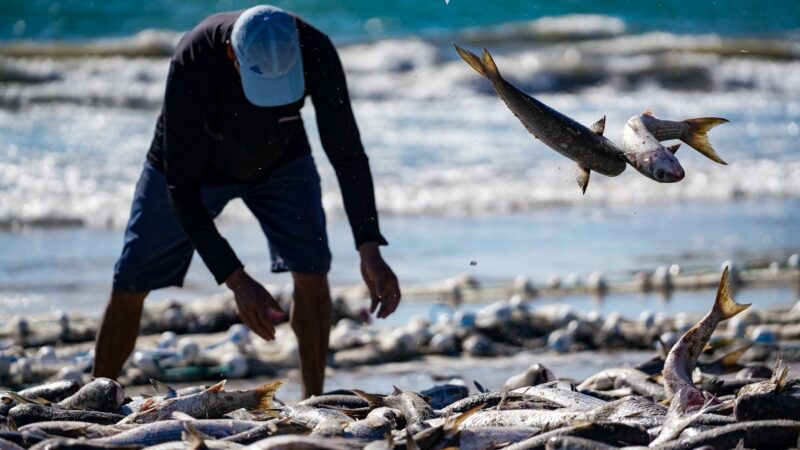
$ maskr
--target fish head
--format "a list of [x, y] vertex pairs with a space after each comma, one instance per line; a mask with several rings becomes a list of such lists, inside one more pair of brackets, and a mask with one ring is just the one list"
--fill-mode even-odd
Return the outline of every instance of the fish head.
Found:
[[685, 177], [685, 172], [677, 158], [668, 150], [661, 145], [657, 148], [649, 151], [628, 155], [629, 162], [640, 172], [646, 176], [656, 181], [663, 183], [673, 183], [681, 180]]

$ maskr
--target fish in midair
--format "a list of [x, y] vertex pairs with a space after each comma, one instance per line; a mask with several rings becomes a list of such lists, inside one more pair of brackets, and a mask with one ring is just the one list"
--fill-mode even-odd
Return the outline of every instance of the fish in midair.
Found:
[[660, 141], [679, 139], [688, 144], [710, 159], [721, 164], [726, 164], [716, 153], [707, 138], [707, 132], [715, 126], [729, 121], [722, 118], [698, 118], [681, 121], [662, 120], [655, 117], [651, 111], [647, 110], [643, 114], [634, 116], [627, 121], [623, 131], [621, 146], [628, 162], [642, 174], [658, 182], [667, 183], [677, 182], [684, 178], [685, 172], [675, 155], [681, 143], [665, 147]]
[[728, 165], [716, 152], [708, 139], [707, 133], [713, 128], [721, 124], [728, 123], [728, 119], [716, 117], [693, 118], [680, 121], [674, 121], [656, 118], [652, 110], [648, 109], [640, 117], [642, 122], [648, 130], [652, 133], [654, 137], [660, 141], [679, 139], [713, 161], [724, 165]]
[[683, 389], [682, 397], [685, 403], [683, 410], [687, 412], [706, 404], [706, 397], [703, 392], [694, 385], [691, 375], [695, 368], [699, 356], [708, 342], [718, 323], [732, 317], [748, 308], [751, 304], [738, 304], [730, 297], [729, 270], [727, 266], [722, 275], [713, 307], [709, 313], [682, 336], [672, 348], [667, 356], [662, 373], [663, 377], [665, 392], [668, 396], [676, 394]]
[[476, 55], [455, 45], [456, 52], [478, 73], [490, 80], [497, 94], [531, 134], [549, 147], [577, 163], [574, 175], [584, 194], [588, 185], [590, 172], [594, 171], [610, 177], [619, 175], [625, 170], [626, 160], [623, 151], [611, 141], [603, 136], [606, 121], [604, 117], [588, 128], [521, 91], [503, 78], [489, 52], [485, 49], [481, 58]]

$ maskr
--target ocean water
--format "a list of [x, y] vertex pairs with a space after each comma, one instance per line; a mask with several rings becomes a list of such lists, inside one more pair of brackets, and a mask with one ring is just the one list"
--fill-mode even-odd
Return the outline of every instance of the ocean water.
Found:
[[[656, 4], [623, 1], [489, 2], [419, 0], [398, 2], [296, 0], [276, 3], [298, 13], [330, 34], [340, 49], [361, 133], [371, 160], [383, 230], [391, 244], [384, 252], [404, 284], [426, 283], [464, 272], [487, 282], [505, 282], [522, 273], [542, 282], [549, 274], [587, 273], [598, 270], [617, 276], [670, 263], [711, 270], [727, 259], [768, 258], [783, 260], [800, 246], [800, 2], [715, 2], [661, 1]], [[145, 0], [115, 2], [12, 0], [0, 3], [0, 310], [24, 314], [61, 308], [97, 314], [107, 294], [133, 192], [160, 106], [170, 51], [181, 34], [210, 12], [247, 7], [254, 2]], [[732, 121], [711, 131], [711, 141], [729, 166], [717, 165], [685, 146], [677, 154], [688, 175], [677, 184], [656, 184], [630, 168], [615, 179], [594, 175], [584, 196], [574, 182], [572, 163], [532, 138], [483, 81], [452, 51], [452, 41], [475, 50], [489, 48], [506, 79], [585, 125], [607, 116], [606, 136], [618, 141], [627, 118], [648, 108], [669, 119], [719, 115]], [[319, 146], [310, 104], [303, 112], [322, 178], [334, 260], [333, 284], [358, 283], [357, 262], [333, 172]], [[287, 284], [289, 276], [269, 274], [265, 241], [242, 204], [232, 203], [218, 221], [249, 269], [268, 284]], [[184, 290], [171, 289], [154, 294], [158, 298], [189, 298], [220, 291], [199, 260], [194, 261]], [[765, 291], [769, 304], [797, 299], [795, 290]], [[689, 308], [695, 297], [679, 295], [669, 310]], [[415, 311], [409, 303], [398, 317]]]

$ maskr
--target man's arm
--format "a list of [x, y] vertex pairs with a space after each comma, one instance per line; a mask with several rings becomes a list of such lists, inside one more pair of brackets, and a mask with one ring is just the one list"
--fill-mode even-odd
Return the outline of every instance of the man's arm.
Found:
[[375, 242], [381, 245], [387, 245], [386, 241], [380, 233], [375, 201], [373, 183], [367, 155], [364, 150], [351, 106], [344, 73], [337, 52], [326, 35], [316, 32], [311, 35], [317, 59], [306, 64], [310, 91], [316, 113], [318, 129], [323, 147], [335, 170], [340, 187], [346, 211], [354, 237], [356, 248], [367, 242]]
[[401, 295], [397, 278], [380, 253], [379, 246], [388, 244], [379, 231], [378, 215], [375, 204], [374, 189], [368, 159], [363, 147], [352, 110], [343, 69], [335, 48], [326, 35], [317, 32], [310, 34], [315, 58], [306, 65], [310, 91], [315, 108], [320, 136], [323, 147], [335, 170], [342, 194], [344, 205], [361, 259], [361, 272], [370, 292], [372, 300], [370, 313], [378, 309], [378, 318], [385, 318], [397, 308]]
[[200, 193], [206, 149], [202, 103], [198, 98], [199, 86], [182, 65], [172, 62], [168, 77], [164, 108], [165, 139], [164, 146], [166, 174], [170, 204], [177, 219], [205, 263], [219, 284], [225, 283], [234, 292], [238, 316], [249, 328], [264, 339], [273, 340], [275, 331], [268, 309], [277, 310], [277, 319], [283, 314], [278, 304], [262, 285], [253, 279], [244, 271], [243, 266], [228, 243], [219, 233], [201, 198]]
[[168, 76], [164, 108], [164, 142], [165, 168], [170, 204], [177, 219], [197, 251], [215, 278], [218, 284], [222, 284], [233, 272], [243, 266], [228, 243], [219, 233], [201, 198], [200, 192], [207, 145], [204, 133], [204, 121], [202, 103], [199, 97], [200, 88], [187, 69], [178, 63], [172, 62]]

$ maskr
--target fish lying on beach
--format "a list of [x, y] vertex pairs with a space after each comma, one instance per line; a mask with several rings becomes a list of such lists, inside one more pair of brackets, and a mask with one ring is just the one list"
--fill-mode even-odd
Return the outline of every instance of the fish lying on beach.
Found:
[[723, 272], [718, 289], [714, 305], [709, 313], [681, 337], [668, 353], [662, 373], [665, 391], [668, 396], [676, 394], [678, 391], [685, 390], [686, 400], [683, 410], [689, 412], [694, 408], [702, 406], [706, 401], [706, 397], [701, 390], [694, 386], [691, 375], [694, 369], [700, 354], [708, 342], [718, 323], [732, 317], [748, 308], [751, 304], [738, 304], [730, 297], [729, 269], [727, 265]]
[[138, 412], [132, 414], [125, 418], [125, 422], [147, 423], [172, 417], [173, 413], [178, 412], [183, 413], [195, 418], [218, 418], [229, 412], [242, 408], [260, 410], [267, 410], [272, 408], [272, 400], [275, 392], [285, 381], [279, 380], [250, 390], [228, 391], [224, 390], [225, 381], [218, 383], [199, 393], [167, 399], [147, 405], [143, 405]]
[[603, 136], [605, 125], [605, 118], [600, 119], [590, 129], [519, 90], [503, 78], [488, 51], [484, 50], [482, 58], [455, 45], [456, 52], [478, 73], [490, 80], [496, 92], [514, 114], [531, 134], [549, 147], [577, 163], [575, 176], [584, 194], [588, 185], [590, 172], [594, 171], [612, 177], [621, 174], [625, 169], [626, 161], [622, 150], [611, 141]]
[[115, 411], [123, 404], [125, 396], [124, 391], [121, 385], [115, 381], [107, 378], [97, 378], [81, 388], [74, 394], [59, 402], [58, 406], [65, 409], [88, 410], [107, 412]]

